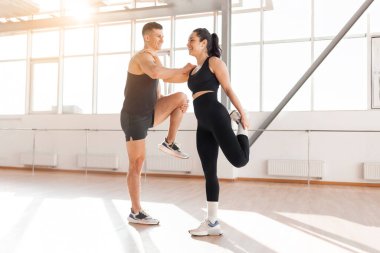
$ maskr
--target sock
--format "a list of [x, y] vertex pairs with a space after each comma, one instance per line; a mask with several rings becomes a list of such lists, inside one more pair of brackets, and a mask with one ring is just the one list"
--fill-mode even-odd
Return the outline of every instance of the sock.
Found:
[[209, 202], [208, 200], [207, 205], [208, 211], [208, 215], [207, 219], [212, 223], [215, 223], [217, 220], [218, 203], [219, 202]]
[[246, 128], [245, 130], [243, 126], [240, 122], [238, 125], [237, 135], [243, 135], [248, 136], [248, 131]]
[[170, 147], [172, 145], [174, 141], [170, 143], [168, 141], [167, 137], [165, 137], [165, 141], [168, 145], [169, 144]]

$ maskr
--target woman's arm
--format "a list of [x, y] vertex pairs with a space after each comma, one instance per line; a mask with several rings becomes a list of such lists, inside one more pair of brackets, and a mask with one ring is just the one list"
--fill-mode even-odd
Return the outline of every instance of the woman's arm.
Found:
[[241, 122], [245, 129], [248, 129], [249, 125], [245, 112], [238, 98], [232, 88], [230, 82], [230, 78], [227, 67], [224, 62], [220, 59], [216, 57], [211, 57], [209, 60], [209, 65], [212, 72], [213, 72], [220, 83], [224, 91], [229, 98], [231, 102], [239, 112], [241, 116]]

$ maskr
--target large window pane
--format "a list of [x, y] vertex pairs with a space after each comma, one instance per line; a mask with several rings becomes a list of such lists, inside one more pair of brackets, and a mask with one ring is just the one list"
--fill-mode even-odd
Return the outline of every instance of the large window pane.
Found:
[[66, 58], [64, 61], [63, 88], [63, 112], [86, 113], [91, 113], [92, 111], [93, 73], [93, 57], [76, 57], [74, 58]]
[[[169, 20], [159, 20], [155, 22], [157, 22], [163, 26], [164, 44], [163, 42], [162, 49], [169, 49], [171, 45], [170, 46], [171, 34], [171, 21]], [[142, 32], [143, 26], [147, 23], [152, 21], [140, 21], [136, 23], [135, 38], [136, 43], [135, 48], [136, 52], [144, 48], [144, 43], [142, 35]]]
[[[99, 27], [99, 53], [122, 52], [126, 52], [130, 51], [131, 45], [131, 24], [119, 24], [117, 25], [111, 25], [103, 26]], [[141, 31], [137, 31], [137, 35], [138, 37]]]
[[41, 63], [32, 63], [32, 74], [31, 111], [34, 112], [52, 112], [57, 105], [58, 83], [58, 62], [43, 62]]
[[[251, 12], [249, 13], [233, 14], [231, 21], [231, 42], [234, 43], [247, 42], [260, 41], [260, 12]], [[246, 26], [249, 24], [247, 28]]]
[[4, 114], [8, 115], [13, 114], [25, 114], [25, 97], [26, 75], [26, 61], [17, 61], [15, 62], [0, 62], [0, 114]]
[[176, 48], [181, 47], [186, 47], [188, 42], [188, 39], [192, 31], [198, 28], [204, 28], [208, 29], [210, 33], [214, 33], [214, 19], [213, 15], [209, 15], [209, 16], [182, 18], [178, 18], [175, 22], [176, 22], [175, 27], [175, 46]]
[[[273, 6], [274, 6], [273, 10], [265, 11], [264, 14], [264, 40], [275, 40], [310, 37], [311, 35], [310, 28], [311, 30], [311, 7], [310, 5], [311, 1], [299, 0], [273, 0]], [[243, 31], [245, 29], [240, 29]]]
[[122, 107], [124, 96], [124, 90], [128, 69], [128, 65], [130, 58], [130, 54], [121, 54], [119, 55], [114, 55], [100, 56], [98, 62], [98, 90], [97, 109], [98, 113], [119, 113]]
[[[263, 87], [263, 111], [273, 111], [274, 109], [293, 87], [310, 65], [310, 42], [299, 42], [297, 43], [291, 43], [269, 44], [264, 46]], [[289, 102], [283, 110], [294, 111], [299, 111], [310, 110], [310, 86], [309, 81], [303, 85], [303, 86]]]
[[32, 57], [34, 58], [51, 57], [55, 57], [59, 55], [59, 32], [57, 31], [47, 31], [43, 32], [33, 32], [32, 37]]
[[[196, 64], [196, 59], [188, 54], [188, 50], [176, 50], [175, 53], [175, 66], [176, 68], [180, 68], [184, 66], [188, 63]], [[192, 112], [194, 111], [192, 101], [192, 93], [187, 86], [187, 82], [183, 83], [179, 83], [173, 84], [173, 90], [176, 92], [182, 92], [186, 94], [190, 102], [189, 103], [189, 107], [187, 112]]]
[[[349, 1], [345, 0], [320, 0], [314, 1], [315, 9], [315, 36], [335, 36], [343, 27], [358, 9], [363, 2], [363, 0], [353, 0]], [[350, 30], [347, 34], [362, 34], [366, 32], [366, 15], [363, 15]]]
[[[356, 39], [343, 39], [336, 47], [319, 67], [314, 74], [314, 106], [315, 110], [367, 110], [367, 50], [365, 37]], [[316, 57], [326, 48], [330, 41], [315, 42]]]
[[374, 1], [368, 9], [370, 17], [370, 31], [373, 33], [380, 33], [380, 14], [379, 16], [380, 10], [380, 1]]
[[65, 29], [64, 38], [65, 42], [64, 53], [66, 55], [74, 55], [93, 54], [94, 36], [94, 31], [93, 27], [89, 27], [85, 28]]
[[235, 92], [239, 98], [246, 110], [253, 111], [260, 111], [260, 46], [237, 46], [232, 48], [231, 67], [231, 80], [232, 86]]
[[4, 36], [0, 36], [0, 60], [17, 59], [25, 59], [27, 55], [27, 35], [25, 34], [17, 34], [19, 35]]

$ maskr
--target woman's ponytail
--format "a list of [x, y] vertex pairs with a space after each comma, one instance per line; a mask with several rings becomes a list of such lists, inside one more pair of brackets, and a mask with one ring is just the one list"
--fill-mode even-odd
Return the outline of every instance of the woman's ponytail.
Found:
[[219, 45], [219, 39], [216, 33], [212, 33], [214, 34], [211, 34], [211, 39], [210, 44], [211, 46], [208, 51], [209, 56], [215, 56], [219, 58], [220, 58], [221, 54], [221, 50], [222, 51]]
[[207, 40], [207, 52], [209, 56], [215, 56], [219, 58], [220, 58], [221, 54], [221, 50], [222, 51], [219, 45], [219, 39], [216, 33], [210, 34], [210, 32], [205, 28], [198, 28], [193, 31], [194, 32], [198, 35], [198, 36], [200, 39], [200, 41]]

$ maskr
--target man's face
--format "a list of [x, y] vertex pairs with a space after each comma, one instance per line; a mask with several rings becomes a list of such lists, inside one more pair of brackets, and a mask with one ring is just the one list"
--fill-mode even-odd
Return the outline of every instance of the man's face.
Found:
[[155, 50], [160, 50], [164, 41], [163, 40], [163, 31], [160, 29], [153, 29], [145, 34], [144, 39], [145, 43], [151, 48]]

